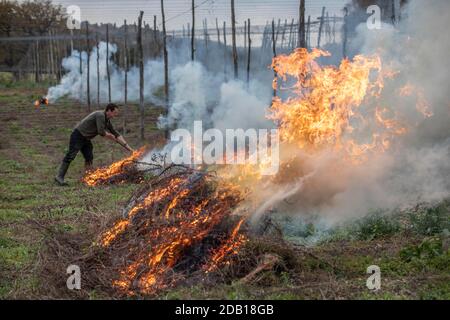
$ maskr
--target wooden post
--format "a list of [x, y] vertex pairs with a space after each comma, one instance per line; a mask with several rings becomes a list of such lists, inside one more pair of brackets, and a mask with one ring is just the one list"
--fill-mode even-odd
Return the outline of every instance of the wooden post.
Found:
[[247, 30], [247, 21], [244, 21], [244, 51], [247, 47], [247, 38], [246, 34]]
[[91, 110], [90, 90], [90, 52], [89, 48], [90, 44], [89, 37], [89, 25], [87, 21], [86, 22], [86, 43], [87, 63], [87, 100], [88, 112], [92, 111]]
[[247, 30], [248, 40], [248, 47], [247, 64], [247, 84], [249, 84], [250, 71], [251, 53], [251, 39], [250, 30], [251, 32], [250, 24], [250, 20], [249, 18], [247, 24], [248, 32]]
[[106, 69], [107, 73], [108, 89], [108, 102], [111, 103], [111, 87], [110, 78], [109, 59], [109, 24], [107, 24], [106, 27]]
[[194, 44], [195, 40], [195, 0], [192, 0], [192, 23], [191, 42], [191, 60], [194, 61], [195, 57], [195, 46], [194, 48], [195, 42]]
[[290, 32], [289, 39], [288, 48], [291, 49], [292, 47], [293, 36], [292, 32], [293, 34], [294, 19], [292, 19], [290, 28]]
[[392, 24], [395, 25], [396, 23], [395, 7], [395, 0], [391, 0], [391, 9], [392, 13], [391, 18]]
[[79, 91], [80, 97], [80, 101], [82, 101], [83, 95], [83, 86], [82, 75], [83, 71], [82, 58], [82, 48], [81, 39], [82, 35], [81, 26], [80, 24], [80, 29], [78, 45], [79, 45], [79, 64], [80, 82], [80, 86]]
[[140, 10], [140, 14], [138, 20], [138, 39], [137, 37], [139, 56], [139, 67], [140, 81], [139, 86], [140, 84], [140, 137], [143, 141], [144, 139], [144, 117], [145, 113], [144, 106], [144, 70], [143, 57], [142, 34], [142, 20], [144, 12]]
[[224, 20], [223, 25], [223, 31], [224, 49], [224, 63], [223, 61], [224, 69], [224, 75], [225, 81], [227, 78], [227, 62], [226, 64], [227, 56], [227, 47], [226, 30], [226, 23]]
[[54, 45], [53, 41], [52, 32], [51, 30], [48, 31], [50, 39], [49, 42], [49, 49], [50, 67], [50, 71], [52, 82], [55, 77], [56, 71], [55, 73], [54, 55], [53, 50], [54, 52]]
[[[161, 0], [162, 25], [163, 29], [163, 43], [164, 65], [164, 82], [165, 104], [165, 114], [167, 117], [169, 105], [169, 88], [168, 67], [168, 56], [166, 44], [166, 31], [165, 20], [164, 5], [163, 0]], [[169, 137], [169, 131], [167, 128], [165, 131], [165, 138], [168, 139]]]
[[[298, 27], [296, 29], [295, 28], [293, 32], [292, 43], [292, 48], [297, 48], [298, 32]], [[298, 24], [298, 21], [297, 22]]]
[[154, 15], [153, 24], [153, 33], [155, 45], [157, 42], [157, 17], [158, 16]]
[[278, 43], [278, 37], [280, 32], [281, 20], [282, 19], [278, 19], [278, 21], [276, 29], [275, 43]]
[[38, 83], [39, 83], [39, 59], [38, 48], [39, 40], [36, 40], [34, 48], [33, 56], [34, 55], [35, 78], [35, 82]]
[[124, 107], [125, 109], [123, 113], [123, 134], [125, 137], [126, 131], [127, 119], [128, 107], [127, 102], [128, 104], [128, 70], [129, 66], [128, 55], [128, 30], [127, 21], [125, 18], [124, 23], [124, 68], [125, 72], [124, 79]]
[[346, 6], [344, 9], [344, 17], [343, 34], [343, 41], [342, 39], [343, 45], [343, 59], [346, 59], [347, 57], [347, 26], [348, 20], [347, 22], [348, 13], [348, 9]]
[[98, 34], [96, 34], [96, 42], [97, 64], [96, 62], [97, 71], [96, 69], [97, 75], [97, 107], [100, 108], [100, 64], [99, 45], [99, 41]]
[[209, 38], [208, 27], [207, 18], [205, 18], [205, 35], [206, 43], [206, 47], [208, 47]]
[[[273, 19], [272, 22], [272, 44], [273, 56], [275, 59], [276, 55], [276, 49], [275, 30], [275, 23]], [[274, 72], [273, 89], [273, 96], [276, 97], [277, 93], [277, 73], [275, 69], [274, 68]]]
[[73, 29], [70, 29], [70, 37], [71, 53], [72, 53], [74, 49], [73, 38]]
[[232, 44], [234, 68], [234, 78], [238, 79], [238, 58], [236, 44], [236, 37], [235, 18], [235, 7], [234, 0], [231, 0], [231, 10], [232, 30]]
[[327, 10], [326, 15], [326, 23], [325, 27], [326, 25], [325, 31], [326, 29], [327, 43], [329, 43], [331, 42], [331, 28], [329, 18], [329, 13]]
[[221, 44], [220, 35], [220, 30], [218, 24], [218, 20], [216, 17], [216, 24], [217, 34], [218, 44], [219, 48]]
[[[261, 54], [265, 48], [266, 44], [267, 30], [267, 23], [266, 21], [266, 25], [263, 32], [261, 45], [261, 49], [260, 52], [261, 50]], [[261, 56], [262, 58], [262, 53]]]
[[208, 41], [207, 37], [208, 39], [207, 30], [207, 22], [206, 17], [203, 21], [203, 29], [205, 45], [206, 50], [207, 52], [208, 46]]
[[311, 47], [311, 41], [310, 34], [311, 36], [310, 26], [311, 24], [310, 20], [311, 16], [309, 14], [308, 16], [307, 28], [306, 33], [306, 47], [309, 48]]
[[284, 27], [282, 33], [281, 43], [280, 46], [282, 50], [284, 42], [285, 38], [285, 35], [287, 27], [287, 19], [285, 19], [285, 22]]
[[333, 43], [336, 43], [336, 23], [337, 17], [336, 19], [336, 14], [334, 14], [333, 19], [333, 26], [332, 31]]
[[300, 0], [299, 15], [299, 19], [298, 38], [298, 45], [302, 48], [306, 48], [305, 28], [305, 0]]
[[320, 20], [318, 35], [318, 42], [317, 47], [320, 48], [321, 36], [322, 31], [323, 27], [325, 12], [325, 7], [322, 7], [322, 12]]
[[[56, 78], [57, 82], [59, 82], [61, 77], [61, 61], [60, 57], [62, 54], [60, 49], [59, 42], [58, 40], [53, 40], [54, 51], [55, 71]], [[66, 44], [64, 41], [63, 45]], [[70, 56], [71, 54], [73, 52], [70, 52]]]

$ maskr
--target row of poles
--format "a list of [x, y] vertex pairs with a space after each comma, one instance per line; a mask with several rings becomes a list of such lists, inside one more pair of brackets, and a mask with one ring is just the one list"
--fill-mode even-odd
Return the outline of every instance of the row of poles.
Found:
[[[312, 17], [308, 16], [308, 21], [305, 20], [305, 0], [299, 0], [299, 19], [296, 27], [293, 20], [288, 28], [287, 20], [282, 28], [279, 19], [277, 27], [273, 19], [270, 27], [266, 25], [262, 36], [261, 51], [265, 50], [271, 41], [273, 57], [277, 57], [277, 44], [281, 37], [281, 48], [282, 50], [286, 31], [289, 27], [289, 35], [288, 48], [299, 47], [306, 48], [311, 45], [310, 37], [312, 25], [318, 24], [318, 39], [317, 46], [320, 47], [323, 30], [325, 27], [325, 32], [331, 39], [331, 34], [329, 24], [330, 20], [325, 13], [326, 7], [322, 8], [322, 14], [318, 22], [310, 22]], [[144, 140], [145, 128], [144, 116], [145, 112], [144, 103], [144, 65], [143, 22], [147, 31], [148, 27], [143, 21], [144, 12], [140, 11], [137, 23], [133, 26], [136, 33], [136, 47], [130, 57], [131, 50], [129, 44], [129, 32], [126, 19], [123, 28], [123, 54], [124, 80], [124, 106], [128, 107], [128, 74], [131, 58], [139, 69], [139, 89], [140, 137]], [[97, 105], [100, 106], [100, 71], [99, 42], [98, 31], [93, 38], [88, 23], [86, 22], [78, 37], [82, 42], [81, 37], [85, 37], [85, 45], [87, 56], [87, 73], [86, 90], [83, 89], [83, 83], [80, 84], [80, 98], [84, 100], [82, 95], [86, 94], [87, 109], [91, 111], [91, 90], [90, 75], [92, 71], [90, 58], [91, 42], [95, 38], [97, 51], [96, 71], [97, 77]], [[153, 20], [153, 45], [158, 47], [157, 53], [162, 49], [164, 62], [164, 110], [168, 111], [169, 97], [169, 75], [166, 22], [164, 8], [164, 0], [161, 1], [162, 32], [156, 31], [156, 15]], [[236, 40], [235, 0], [231, 0], [231, 29], [233, 70], [234, 78], [239, 78], [238, 54]], [[246, 55], [246, 82], [250, 81], [251, 58], [252, 42], [251, 22], [249, 18], [244, 24], [244, 51]], [[192, 19], [188, 29], [188, 37], [190, 37], [191, 61], [196, 60], [196, 27], [195, 0], [192, 0]], [[226, 22], [223, 22], [223, 46], [220, 40], [220, 31], [217, 19], [216, 26], [218, 45], [224, 48], [224, 61], [228, 59]], [[111, 102], [111, 78], [110, 61], [106, 58], [106, 74], [108, 86], [108, 102]], [[207, 50], [209, 38], [206, 19], [203, 23], [203, 35], [205, 39], [205, 46]], [[106, 54], [109, 58], [110, 33], [109, 25], [106, 25]], [[51, 49], [49, 54], [50, 60], [57, 60], [62, 57], [55, 57], [53, 50], [52, 38], [50, 37]], [[79, 67], [80, 75], [83, 71], [83, 64], [80, 45]], [[127, 122], [126, 110], [124, 110], [123, 125], [123, 131], [125, 134]], [[75, 36], [71, 33], [70, 51], [74, 49], [73, 40]], [[57, 71], [57, 79], [61, 77], [60, 67]], [[226, 63], [224, 63], [224, 72], [226, 76]], [[332, 20], [335, 24], [337, 20], [335, 16]], [[273, 93], [275, 97], [277, 93], [276, 87]], [[273, 76], [277, 78], [276, 71]], [[51, 66], [55, 65], [52, 61]]]

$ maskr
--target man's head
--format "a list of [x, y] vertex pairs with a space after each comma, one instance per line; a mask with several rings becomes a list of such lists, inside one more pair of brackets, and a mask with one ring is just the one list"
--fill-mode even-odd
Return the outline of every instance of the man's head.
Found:
[[106, 106], [105, 111], [106, 115], [108, 119], [110, 119], [118, 116], [119, 114], [119, 108], [116, 104], [112, 103], [110, 103]]

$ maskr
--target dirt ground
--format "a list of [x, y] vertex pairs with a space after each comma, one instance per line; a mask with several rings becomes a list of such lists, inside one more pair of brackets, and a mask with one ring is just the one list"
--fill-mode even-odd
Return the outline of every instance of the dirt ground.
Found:
[[[450, 299], [450, 256], [448, 248], [450, 213], [450, 201], [431, 206], [426, 206], [388, 218], [378, 216], [335, 230], [323, 241], [313, 246], [299, 245], [273, 231], [263, 236], [253, 236], [233, 261], [226, 279], [212, 286], [206, 283], [184, 284], [161, 293], [157, 298], [163, 299], [204, 298], [235, 299]], [[0, 299], [29, 298], [80, 298], [74, 293], [68, 292], [58, 297], [45, 292], [44, 287], [53, 286], [39, 278], [40, 254], [45, 251], [46, 237], [30, 225], [29, 220], [41, 221], [61, 233], [91, 236], [92, 226], [109, 217], [119, 215], [126, 200], [137, 186], [128, 184], [90, 188], [80, 183], [83, 166], [81, 154], [72, 164], [68, 173], [69, 187], [57, 187], [53, 181], [58, 165], [67, 150], [70, 132], [76, 123], [88, 112], [86, 106], [67, 99], [38, 108], [33, 107], [33, 101], [47, 91], [45, 86], [26, 87], [18, 85], [11, 88], [0, 88]], [[142, 142], [138, 137], [138, 106], [132, 106], [126, 110], [129, 121], [125, 137], [133, 147], [162, 143], [163, 134], [155, 126], [160, 110], [154, 107], [148, 108], [146, 116], [146, 139]], [[101, 166], [122, 158], [127, 154], [121, 147], [97, 137], [94, 141], [94, 165]], [[247, 270], [244, 265], [251, 259], [256, 264], [267, 254], [276, 255], [279, 260], [273, 267], [259, 273], [249, 282], [242, 281], [243, 275], [238, 270]], [[381, 268], [381, 290], [370, 291], [366, 285], [367, 269], [372, 264]], [[103, 293], [92, 290], [86, 298], [110, 298]], [[113, 120], [116, 128], [121, 128], [122, 118]]]

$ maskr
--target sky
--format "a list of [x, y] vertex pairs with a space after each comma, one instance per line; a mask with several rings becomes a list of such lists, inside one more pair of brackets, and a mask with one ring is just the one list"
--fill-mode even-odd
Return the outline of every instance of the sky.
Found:
[[[140, 10], [144, 10], [144, 21], [153, 26], [153, 15], [157, 15], [157, 24], [160, 29], [161, 13], [160, 0], [105, 0], [101, 1], [87, 0], [53, 0], [53, 2], [64, 6], [75, 5], [80, 7], [82, 21], [87, 20], [91, 23], [116, 23], [121, 26], [125, 18], [131, 24], [136, 21]], [[298, 19], [299, 0], [235, 0], [235, 7], [237, 26], [241, 26], [248, 17], [253, 25], [265, 25], [266, 21], [285, 19], [289, 21], [293, 18]], [[215, 20], [217, 17], [220, 25], [225, 21], [230, 22], [231, 12], [230, 0], [195, 0], [196, 22], [197, 27], [202, 27], [202, 19], [207, 19], [209, 27], [215, 27]], [[191, 0], [164, 0], [166, 20], [166, 30], [180, 30], [191, 21]], [[341, 17], [343, 6], [350, 0], [306, 0], [306, 16], [310, 15], [314, 21], [321, 14], [322, 6], [326, 6], [330, 16], [336, 15]]]

